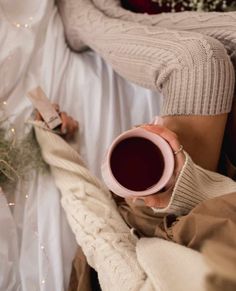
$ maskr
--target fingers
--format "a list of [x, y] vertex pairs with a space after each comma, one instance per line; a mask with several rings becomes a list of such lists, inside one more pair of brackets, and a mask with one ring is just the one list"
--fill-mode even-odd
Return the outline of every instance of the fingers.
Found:
[[[78, 130], [78, 122], [75, 120], [65, 112], [61, 112], [60, 114], [60, 107], [58, 104], [54, 103], [52, 105], [55, 110], [57, 111], [61, 118], [62, 122], [62, 124], [60, 130], [61, 134], [65, 137], [65, 139], [69, 140], [73, 138], [75, 134]], [[44, 120], [43, 119], [40, 113], [36, 109], [35, 114], [35, 120], [40, 121]]]
[[156, 194], [146, 196], [142, 197], [137, 197], [133, 198], [133, 202], [135, 203], [135, 201], [140, 199], [144, 201], [145, 205], [149, 207], [162, 208], [163, 208], [167, 207], [170, 201], [170, 200], [172, 193], [172, 187], [163, 192], [159, 192]]
[[134, 126], [134, 128], [141, 127], [143, 127], [147, 125], [147, 126], [150, 125], [164, 125], [164, 119], [160, 116], [155, 116], [151, 124], [147, 123], [143, 124], [138, 124]]
[[40, 115], [39, 111], [35, 110], [34, 114], [33, 112], [34, 116], [34, 119], [37, 121], [42, 121], [43, 120], [41, 114]]
[[170, 195], [167, 196], [163, 194], [154, 194], [156, 195], [151, 195], [143, 199], [146, 206], [150, 207], [163, 208], [167, 207], [170, 200]]
[[64, 135], [66, 139], [71, 140], [69, 139], [73, 138], [73, 137], [75, 133], [78, 129], [78, 122], [75, 120], [70, 116], [68, 116], [66, 112], [61, 112], [60, 115], [62, 120], [61, 131], [62, 135]]
[[52, 105], [57, 112], [59, 113], [60, 112], [60, 108], [59, 104], [55, 103], [52, 104]]
[[156, 134], [160, 136], [168, 142], [172, 149], [174, 153], [175, 161], [175, 167], [174, 172], [170, 180], [163, 190], [155, 194], [142, 197], [135, 198], [132, 200], [138, 199], [142, 199], [147, 207], [152, 207], [159, 208], [163, 208], [167, 207], [170, 202], [173, 189], [173, 187], [180, 172], [185, 162], [185, 156], [182, 150], [181, 144], [176, 133], [172, 131], [163, 125], [162, 120], [156, 119], [154, 124], [149, 124], [141, 125], [140, 127], [146, 130]]
[[66, 135], [68, 131], [68, 117], [66, 112], [61, 112], [60, 115], [62, 122], [61, 129], [61, 133], [64, 135]]
[[175, 156], [176, 161], [176, 165], [175, 170], [178, 171], [181, 169], [184, 164], [185, 160], [185, 156], [183, 152], [184, 151], [179, 151], [182, 147], [182, 146], [178, 138], [177, 134], [170, 130], [166, 127], [162, 125], [152, 124], [148, 124], [146, 125], [142, 125], [141, 127], [148, 131], [152, 132], [160, 136], [166, 140], [169, 144], [174, 152], [178, 152]]
[[78, 129], [78, 122], [73, 119], [72, 117], [68, 116], [68, 131], [67, 129], [68, 133], [66, 135], [66, 139], [70, 140], [71, 139], [75, 136], [74, 135]]
[[152, 132], [160, 136], [166, 140], [170, 145], [174, 151], [178, 150], [180, 144], [178, 140], [178, 136], [172, 131], [168, 129], [168, 128], [161, 125], [147, 124], [146, 125], [142, 125], [141, 128], [143, 128], [148, 131]]

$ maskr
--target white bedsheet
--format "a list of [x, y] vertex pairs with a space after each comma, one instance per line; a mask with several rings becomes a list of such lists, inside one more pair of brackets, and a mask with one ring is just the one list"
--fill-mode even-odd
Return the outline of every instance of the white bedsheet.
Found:
[[[134, 125], [150, 121], [159, 111], [161, 97], [147, 90], [127, 82], [112, 71], [111, 67], [92, 51], [76, 54], [70, 51], [65, 43], [62, 24], [53, 0], [0, 0], [0, 102], [7, 101], [6, 109], [10, 116], [18, 135], [22, 133], [24, 125], [24, 121], [28, 119], [32, 111], [32, 107], [26, 96], [26, 92], [35, 86], [40, 85], [52, 101], [59, 103], [62, 109], [70, 114], [80, 122], [80, 151], [89, 168], [100, 177], [100, 164], [105, 151], [115, 136]], [[73, 235], [68, 227], [64, 213], [60, 205], [60, 196], [50, 175], [43, 175], [35, 173], [34, 177], [28, 185], [26, 193], [17, 190], [10, 194], [10, 199], [7, 203], [4, 193], [0, 193], [0, 291], [32, 291], [36, 290], [55, 291], [66, 290], [69, 280], [72, 259], [76, 248], [76, 244]], [[7, 205], [15, 194], [16, 203], [14, 207]]]

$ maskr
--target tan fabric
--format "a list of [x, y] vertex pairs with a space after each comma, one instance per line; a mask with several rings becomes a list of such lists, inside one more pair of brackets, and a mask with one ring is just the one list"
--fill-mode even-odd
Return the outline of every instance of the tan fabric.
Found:
[[122, 202], [118, 203], [118, 209], [122, 216], [125, 221], [129, 227], [134, 229], [135, 233], [140, 237], [163, 237], [167, 239], [167, 236], [165, 231], [164, 222], [163, 218], [164, 220], [165, 215], [159, 215], [155, 214], [151, 208], [144, 206], [138, 206], [134, 203], [123, 200]]
[[92, 291], [91, 281], [91, 277], [90, 275], [91, 269], [87, 262], [87, 260], [81, 248], [79, 246], [73, 261], [71, 274], [69, 286], [68, 291]]
[[225, 195], [209, 200], [203, 201], [192, 210], [188, 215], [184, 216], [178, 218], [178, 222], [172, 227], [173, 239], [176, 242], [197, 250], [201, 250], [203, 243], [209, 240], [227, 245], [236, 249], [236, 236], [234, 235], [236, 232], [236, 192], [231, 194]]
[[173, 241], [191, 248], [201, 251], [206, 259], [212, 270], [212, 274], [207, 279], [208, 290], [230, 290], [236, 290], [236, 208], [236, 193], [229, 194], [202, 202], [191, 211], [188, 215], [178, 218], [178, 222], [171, 228]]
[[236, 202], [236, 191], [235, 193], [224, 195], [213, 199], [209, 199], [200, 203], [185, 216], [175, 218], [167, 215], [163, 217], [155, 216], [147, 207], [143, 206], [128, 205], [124, 202], [119, 204], [119, 209], [124, 219], [130, 227], [135, 228], [139, 234], [149, 237], [157, 237], [173, 241], [177, 243], [202, 252], [212, 270], [211, 274], [207, 278], [207, 285], [208, 290], [216, 290], [213, 288], [228, 287], [223, 290], [236, 290]]
[[[203, 247], [202, 252], [212, 270], [213, 270], [211, 274], [207, 276], [206, 280], [207, 286], [207, 291], [222, 291], [220, 290], [229, 291], [236, 291], [236, 255], [235, 246], [232, 247], [226, 244], [221, 241], [218, 242], [209, 240], [205, 243]], [[234, 231], [235, 233], [235, 228]]]
[[[95, 3], [91, 0], [60, 0], [59, 4], [66, 30], [69, 43], [76, 45], [72, 48], [77, 50], [76, 43], [81, 40], [101, 55], [120, 74], [125, 78], [142, 86], [163, 92], [164, 98], [162, 115], [192, 114], [199, 115], [210, 115], [224, 113], [230, 111], [232, 103], [235, 79], [233, 66], [223, 45], [217, 40], [207, 35], [192, 31], [191, 32], [164, 28], [158, 25], [153, 26], [142, 21], [135, 21], [131, 18], [123, 20], [124, 15], [114, 8], [111, 15], [99, 9], [99, 7], [105, 7], [114, 0], [106, 1], [100, 0]], [[228, 17], [231, 24], [235, 18]]]
[[206, 280], [206, 287], [207, 291], [235, 291], [236, 289], [236, 287], [235, 282], [228, 280], [226, 280], [214, 274], [210, 275], [209, 275]]

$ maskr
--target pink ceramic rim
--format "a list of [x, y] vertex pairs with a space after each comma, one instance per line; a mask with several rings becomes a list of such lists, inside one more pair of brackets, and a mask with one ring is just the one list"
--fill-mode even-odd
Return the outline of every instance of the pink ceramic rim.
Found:
[[[122, 197], [141, 196], [145, 196], [153, 194], [161, 190], [168, 182], [172, 176], [174, 169], [174, 155], [172, 150], [168, 142], [158, 135], [150, 132], [142, 128], [136, 128], [127, 131], [117, 137], [113, 142], [109, 148], [101, 167], [102, 173], [103, 178], [109, 189], [118, 195]], [[143, 191], [134, 191], [126, 188], [119, 183], [114, 176], [110, 167], [109, 161], [113, 150], [116, 145], [121, 141], [125, 139], [131, 137], [142, 137], [147, 139], [151, 141], [157, 145], [162, 153], [164, 160], [164, 165], [165, 165], [163, 174], [161, 178], [158, 183], [151, 187]]]

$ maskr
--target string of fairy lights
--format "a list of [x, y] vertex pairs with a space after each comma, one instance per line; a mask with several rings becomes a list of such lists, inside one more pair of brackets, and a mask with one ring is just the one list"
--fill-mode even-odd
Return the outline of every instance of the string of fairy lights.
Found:
[[[7, 16], [5, 12], [4, 15], [9, 23], [11, 23], [15, 28], [20, 29], [29, 29], [29, 31], [32, 27], [32, 22], [34, 18], [31, 16], [27, 18], [27, 22], [23, 23], [21, 23], [17, 21], [11, 21]], [[47, 268], [44, 273], [46, 274], [42, 277], [40, 284], [45, 285], [48, 274], [49, 266], [49, 257], [48, 257], [45, 245], [42, 243], [39, 244], [40, 248], [40, 249], [47, 263]], [[34, 227], [34, 231], [33, 232], [38, 241], [40, 240], [39, 234], [37, 230], [37, 227]], [[14, 202], [7, 202], [7, 206], [11, 208], [14, 208], [16, 205], [16, 203]], [[11, 126], [9, 130], [10, 130], [11, 134], [15, 135], [16, 133], [14, 126]], [[7, 106], [7, 102], [5, 99], [2, 103], [2, 108], [6, 108]], [[12, 57], [11, 52], [8, 57], [5, 59], [9, 62], [10, 61], [12, 61]], [[25, 198], [26, 201], [29, 197], [29, 195], [27, 194], [24, 196]], [[0, 194], [3, 195], [4, 195], [3, 191], [1, 191], [1, 186], [0, 189]]]
[[14, 26], [18, 28], [22, 28], [31, 29], [31, 25], [33, 20], [33, 17], [32, 16], [28, 18], [29, 23], [24, 23], [22, 24], [18, 22], [11, 22]]
[[[50, 262], [49, 257], [46, 250], [44, 243], [41, 243], [40, 240], [39, 232], [37, 231], [37, 227], [36, 225], [32, 225], [33, 227], [33, 232], [35, 237], [39, 242], [39, 246], [43, 256], [46, 262], [46, 270], [44, 270], [44, 276], [42, 276], [42, 278], [40, 282], [41, 285], [45, 285], [49, 271]], [[4, 114], [5, 108], [6, 108], [8, 104], [6, 100], [5, 100], [1, 102], [0, 103], [0, 107]], [[10, 128], [8, 129], [10, 132], [10, 134], [15, 136], [16, 135], [16, 131], [15, 127], [11, 124]], [[7, 206], [14, 210], [14, 208], [17, 204], [16, 202], [10, 201], [11, 202], [7, 202]], [[4, 195], [4, 193], [0, 185], [0, 195]], [[27, 193], [25, 196], [24, 194], [25, 202], [29, 197], [29, 195]], [[4, 205], [0, 208], [4, 208], [5, 207]]]

